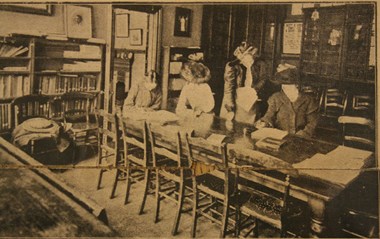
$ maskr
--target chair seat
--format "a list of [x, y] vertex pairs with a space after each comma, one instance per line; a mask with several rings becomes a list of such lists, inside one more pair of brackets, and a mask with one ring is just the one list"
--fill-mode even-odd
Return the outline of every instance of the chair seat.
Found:
[[76, 132], [86, 131], [93, 130], [97, 130], [98, 126], [96, 123], [91, 123], [89, 124], [85, 122], [81, 122], [79, 123], [75, 123], [73, 124], [71, 129], [69, 130], [75, 133]]
[[260, 220], [268, 223], [273, 226], [277, 228], [281, 228], [281, 210], [282, 208], [280, 204], [280, 200], [270, 196], [262, 194], [256, 193], [258, 194], [251, 195], [250, 199], [245, 203], [241, 206], [241, 210], [243, 213], [247, 213]]
[[[224, 180], [221, 179], [211, 174], [206, 174], [197, 177], [197, 181], [199, 182], [199, 186], [198, 186], [200, 190], [205, 192], [215, 197], [220, 199], [224, 199]], [[234, 192], [234, 183], [233, 181], [234, 179], [231, 175], [230, 179], [229, 188], [230, 195]]]
[[[159, 171], [160, 174], [167, 178], [169, 178], [178, 182], [180, 181], [180, 169], [175, 166], [172, 167], [174, 168], [171, 168], [166, 165], [165, 165], [166, 167]], [[184, 179], [187, 180], [191, 178], [192, 172], [190, 169], [185, 169], [184, 172]]]

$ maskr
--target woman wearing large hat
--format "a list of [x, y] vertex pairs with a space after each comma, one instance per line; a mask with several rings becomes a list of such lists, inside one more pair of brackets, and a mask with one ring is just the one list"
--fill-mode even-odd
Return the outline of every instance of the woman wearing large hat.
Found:
[[258, 98], [266, 101], [267, 97], [263, 95], [263, 89], [269, 76], [266, 63], [258, 58], [258, 48], [254, 46], [249, 42], [243, 41], [236, 49], [234, 52], [235, 59], [226, 64], [224, 75], [224, 93], [220, 116], [227, 119], [231, 120], [234, 118], [236, 121], [253, 124], [257, 115], [259, 106], [256, 102]]
[[211, 78], [210, 70], [205, 65], [200, 62], [192, 61], [192, 60], [183, 64], [180, 74], [187, 82], [183, 88], [180, 95], [178, 103], [176, 109], [176, 113], [180, 115], [190, 113], [196, 116], [198, 116], [203, 113], [213, 113], [214, 105], [214, 100], [212, 92], [210, 87], [207, 83]]
[[268, 101], [268, 109], [265, 115], [255, 123], [255, 128], [272, 127], [287, 131], [290, 133], [308, 137], [311, 137], [314, 133], [318, 120], [318, 106], [313, 98], [300, 92], [299, 89], [299, 79], [296, 67], [289, 64], [280, 64], [277, 69], [274, 79], [271, 81], [275, 84], [281, 85], [282, 91], [273, 94]]

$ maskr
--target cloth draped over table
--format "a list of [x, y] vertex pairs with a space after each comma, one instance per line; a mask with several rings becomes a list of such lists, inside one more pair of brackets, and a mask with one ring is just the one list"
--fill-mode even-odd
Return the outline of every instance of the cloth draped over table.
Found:
[[49, 138], [55, 142], [59, 151], [62, 152], [69, 146], [69, 142], [66, 140], [60, 137], [60, 125], [53, 121], [43, 118], [33, 118], [25, 121], [19, 125], [13, 130], [12, 135], [12, 143], [19, 147], [23, 147], [28, 146], [31, 140], [36, 140], [40, 139]]

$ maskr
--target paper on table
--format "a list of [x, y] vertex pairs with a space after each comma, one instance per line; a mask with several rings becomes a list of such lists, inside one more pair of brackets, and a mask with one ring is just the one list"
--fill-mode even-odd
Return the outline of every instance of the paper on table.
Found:
[[146, 111], [142, 109], [138, 108], [136, 108], [130, 110], [126, 117], [135, 120], [145, 120], [151, 122], [159, 123], [164, 124], [164, 123], [173, 122], [178, 120], [178, 116], [175, 114], [171, 112], [163, 110], [155, 111]]
[[207, 138], [207, 142], [208, 141], [215, 145], [219, 145], [223, 142], [226, 137], [225, 135], [217, 134], [214, 133], [212, 134]]
[[251, 138], [256, 140], [260, 140], [268, 137], [276, 139], [281, 140], [288, 135], [288, 132], [286, 131], [281, 130], [273, 128], [261, 128], [263, 129], [259, 129], [251, 133]]
[[348, 184], [360, 174], [360, 171], [366, 163], [372, 154], [372, 152], [368, 151], [351, 148], [343, 146], [338, 146], [337, 148], [325, 155], [323, 154], [316, 154], [312, 157], [301, 162], [293, 165], [293, 167], [299, 169], [299, 173], [308, 175], [325, 180], [338, 185], [344, 186]]
[[253, 106], [257, 100], [258, 98], [257, 93], [253, 88], [249, 87], [241, 87], [236, 90], [236, 104], [243, 108], [246, 112], [250, 111]]
[[363, 150], [349, 147], [343, 146], [338, 146], [337, 148], [327, 154], [330, 158], [338, 159], [347, 158], [354, 160], [356, 159], [356, 161], [364, 160], [370, 157], [373, 153], [370, 151]]

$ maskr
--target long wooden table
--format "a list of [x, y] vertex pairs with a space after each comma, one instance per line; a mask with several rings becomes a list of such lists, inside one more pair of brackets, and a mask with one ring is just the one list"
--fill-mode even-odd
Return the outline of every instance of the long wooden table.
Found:
[[[226, 135], [228, 144], [227, 149], [229, 155], [229, 159], [237, 158], [233, 167], [239, 166], [246, 169], [239, 173], [247, 179], [262, 184], [273, 189], [280, 189], [280, 187], [275, 181], [264, 178], [255, 173], [255, 170], [266, 170], [274, 177], [281, 177], [284, 173], [292, 176], [290, 191], [291, 196], [307, 203], [311, 211], [310, 228], [310, 237], [332, 237], [336, 228], [337, 218], [337, 211], [334, 211], [334, 207], [339, 203], [337, 199], [339, 196], [355, 179], [345, 185], [337, 185], [319, 178], [310, 177], [300, 173], [292, 167], [292, 164], [300, 162], [312, 156], [317, 153], [327, 153], [339, 146], [337, 145], [314, 139], [308, 139], [292, 135], [286, 136], [286, 143], [282, 146], [278, 152], [268, 151], [261, 151], [257, 149], [252, 139], [243, 133], [245, 128], [252, 128], [252, 126], [234, 122], [227, 122], [219, 117], [211, 116], [212, 118], [193, 120], [190, 122], [182, 119], [160, 126], [167, 127], [171, 130], [189, 131], [189, 129], [194, 129], [194, 136], [207, 137], [213, 133]], [[130, 129], [129, 133], [133, 134], [138, 137], [142, 137], [142, 121], [122, 118], [128, 124]], [[165, 145], [165, 147], [175, 150], [175, 141], [171, 144]], [[345, 170], [341, 170], [340, 173], [344, 174]], [[157, 122], [152, 122], [152, 124], [157, 124]]]

